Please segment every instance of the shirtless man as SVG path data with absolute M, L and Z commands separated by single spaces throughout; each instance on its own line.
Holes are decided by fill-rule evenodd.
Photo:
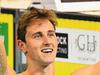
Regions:
M 57 51 L 57 45 L 58 47 L 57 39 L 55 33 L 55 26 L 57 22 L 56 21 L 56 17 L 54 12 L 50 10 L 42 9 L 32 8 L 28 10 L 26 10 L 26 11 L 21 17 L 18 24 L 18 28 L 17 32 L 18 38 L 18 45 L 21 51 L 26 55 L 27 63 L 28 66 L 27 69 L 23 72 L 18 75 L 55 75 L 54 71 L 54 67 L 53 63 L 55 59 Z M 85 68 L 79 71 L 73 73 L 73 75 L 100 75 L 100 63 L 97 63 L 97 64 L 90 66 L 87 68 Z
M 18 28 L 17 32 L 18 38 L 18 45 L 20 49 L 26 56 L 27 61 L 27 65 L 28 65 L 26 70 L 23 72 L 18 75 L 55 75 L 54 70 L 54 66 L 53 62 L 54 63 L 57 51 L 57 47 L 58 45 L 56 36 L 55 31 L 56 20 L 56 16 L 54 12 L 50 10 L 42 9 L 38 9 L 33 7 L 33 8 L 26 10 L 24 14 L 21 17 L 18 24 Z
M 55 75 L 54 71 L 54 67 L 53 63 L 55 59 L 57 50 L 57 39 L 55 33 L 55 29 L 56 21 L 54 12 L 47 10 L 43 9 L 39 9 L 33 8 L 31 9 L 26 11 L 22 16 L 19 21 L 17 33 L 18 35 L 18 45 L 21 51 L 25 53 L 27 60 L 27 65 L 28 65 L 27 69 L 23 72 L 18 75 Z M 0 54 L 1 52 L 0 61 L 0 75 L 14 75 L 15 73 L 12 69 L 7 66 L 6 56 L 3 43 L 1 39 L 0 41 Z M 100 62 L 95 64 L 84 68 L 74 72 L 72 75 L 100 75 Z

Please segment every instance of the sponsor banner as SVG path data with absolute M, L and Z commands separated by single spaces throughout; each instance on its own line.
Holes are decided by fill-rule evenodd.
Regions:
M 13 57 L 13 16 L 9 14 L 0 14 L 0 38 L 3 39 L 5 46 L 7 56 L 9 65 L 12 67 L 15 67 L 13 66 L 14 64 L 13 60 L 14 62 Z
M 4 42 L 7 55 L 8 57 L 8 23 L 4 22 L 2 23 L 0 23 L 0 37 Z M 5 42 L 5 40 L 6 40 L 6 41 Z
M 57 60 L 70 62 L 85 64 L 91 64 L 95 63 L 100 60 L 100 32 L 91 30 L 92 31 L 88 30 L 84 30 L 80 29 L 82 30 L 77 29 L 63 28 L 57 28 L 57 36 L 59 44 L 58 47 L 59 45 L 57 56 Z
M 68 34 L 66 33 L 56 33 L 58 41 L 58 48 L 57 57 L 62 58 L 68 58 Z

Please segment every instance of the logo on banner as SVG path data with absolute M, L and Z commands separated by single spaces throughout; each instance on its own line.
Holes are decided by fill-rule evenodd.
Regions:
M 100 50 L 99 52 L 100 48 L 100 35 L 99 35 L 100 33 L 95 31 L 84 30 L 68 29 L 61 28 L 57 29 L 57 34 L 58 44 L 59 42 L 58 46 L 58 50 L 57 57 L 60 58 L 68 58 L 66 59 L 59 59 L 57 60 L 64 61 L 79 63 L 86 64 L 91 64 L 95 63 L 95 62 L 100 60 L 100 52 L 99 54 Z M 66 32 L 68 33 L 63 33 Z
M 96 48 L 96 44 L 97 42 L 95 38 L 97 36 L 93 35 L 87 35 L 82 34 L 78 35 L 78 36 L 76 40 L 78 49 L 81 51 L 90 52 L 88 53 L 95 52 Z M 84 40 L 84 41 L 83 42 L 83 40 Z
M 56 33 L 58 42 L 58 48 L 57 57 L 62 58 L 68 58 L 68 34 L 66 33 Z

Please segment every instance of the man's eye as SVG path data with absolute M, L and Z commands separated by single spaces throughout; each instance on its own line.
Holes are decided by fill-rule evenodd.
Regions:
M 55 33 L 50 33 L 47 35 L 51 36 L 55 36 Z
M 42 35 L 37 34 L 36 36 L 35 34 L 33 38 L 37 39 L 42 37 L 40 36 Z

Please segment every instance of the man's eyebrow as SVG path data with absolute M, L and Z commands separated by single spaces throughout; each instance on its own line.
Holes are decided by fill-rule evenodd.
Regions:
M 41 32 L 37 32 L 32 34 L 33 36 L 37 34 L 43 34 Z
M 50 30 L 47 32 L 54 32 L 55 34 L 55 30 Z
M 40 32 L 36 32 L 31 35 L 33 36 L 38 34 L 42 34 L 42 32 L 38 31 Z M 49 32 L 52 33 L 50 32 L 55 33 L 55 30 L 48 30 L 48 32 Z

